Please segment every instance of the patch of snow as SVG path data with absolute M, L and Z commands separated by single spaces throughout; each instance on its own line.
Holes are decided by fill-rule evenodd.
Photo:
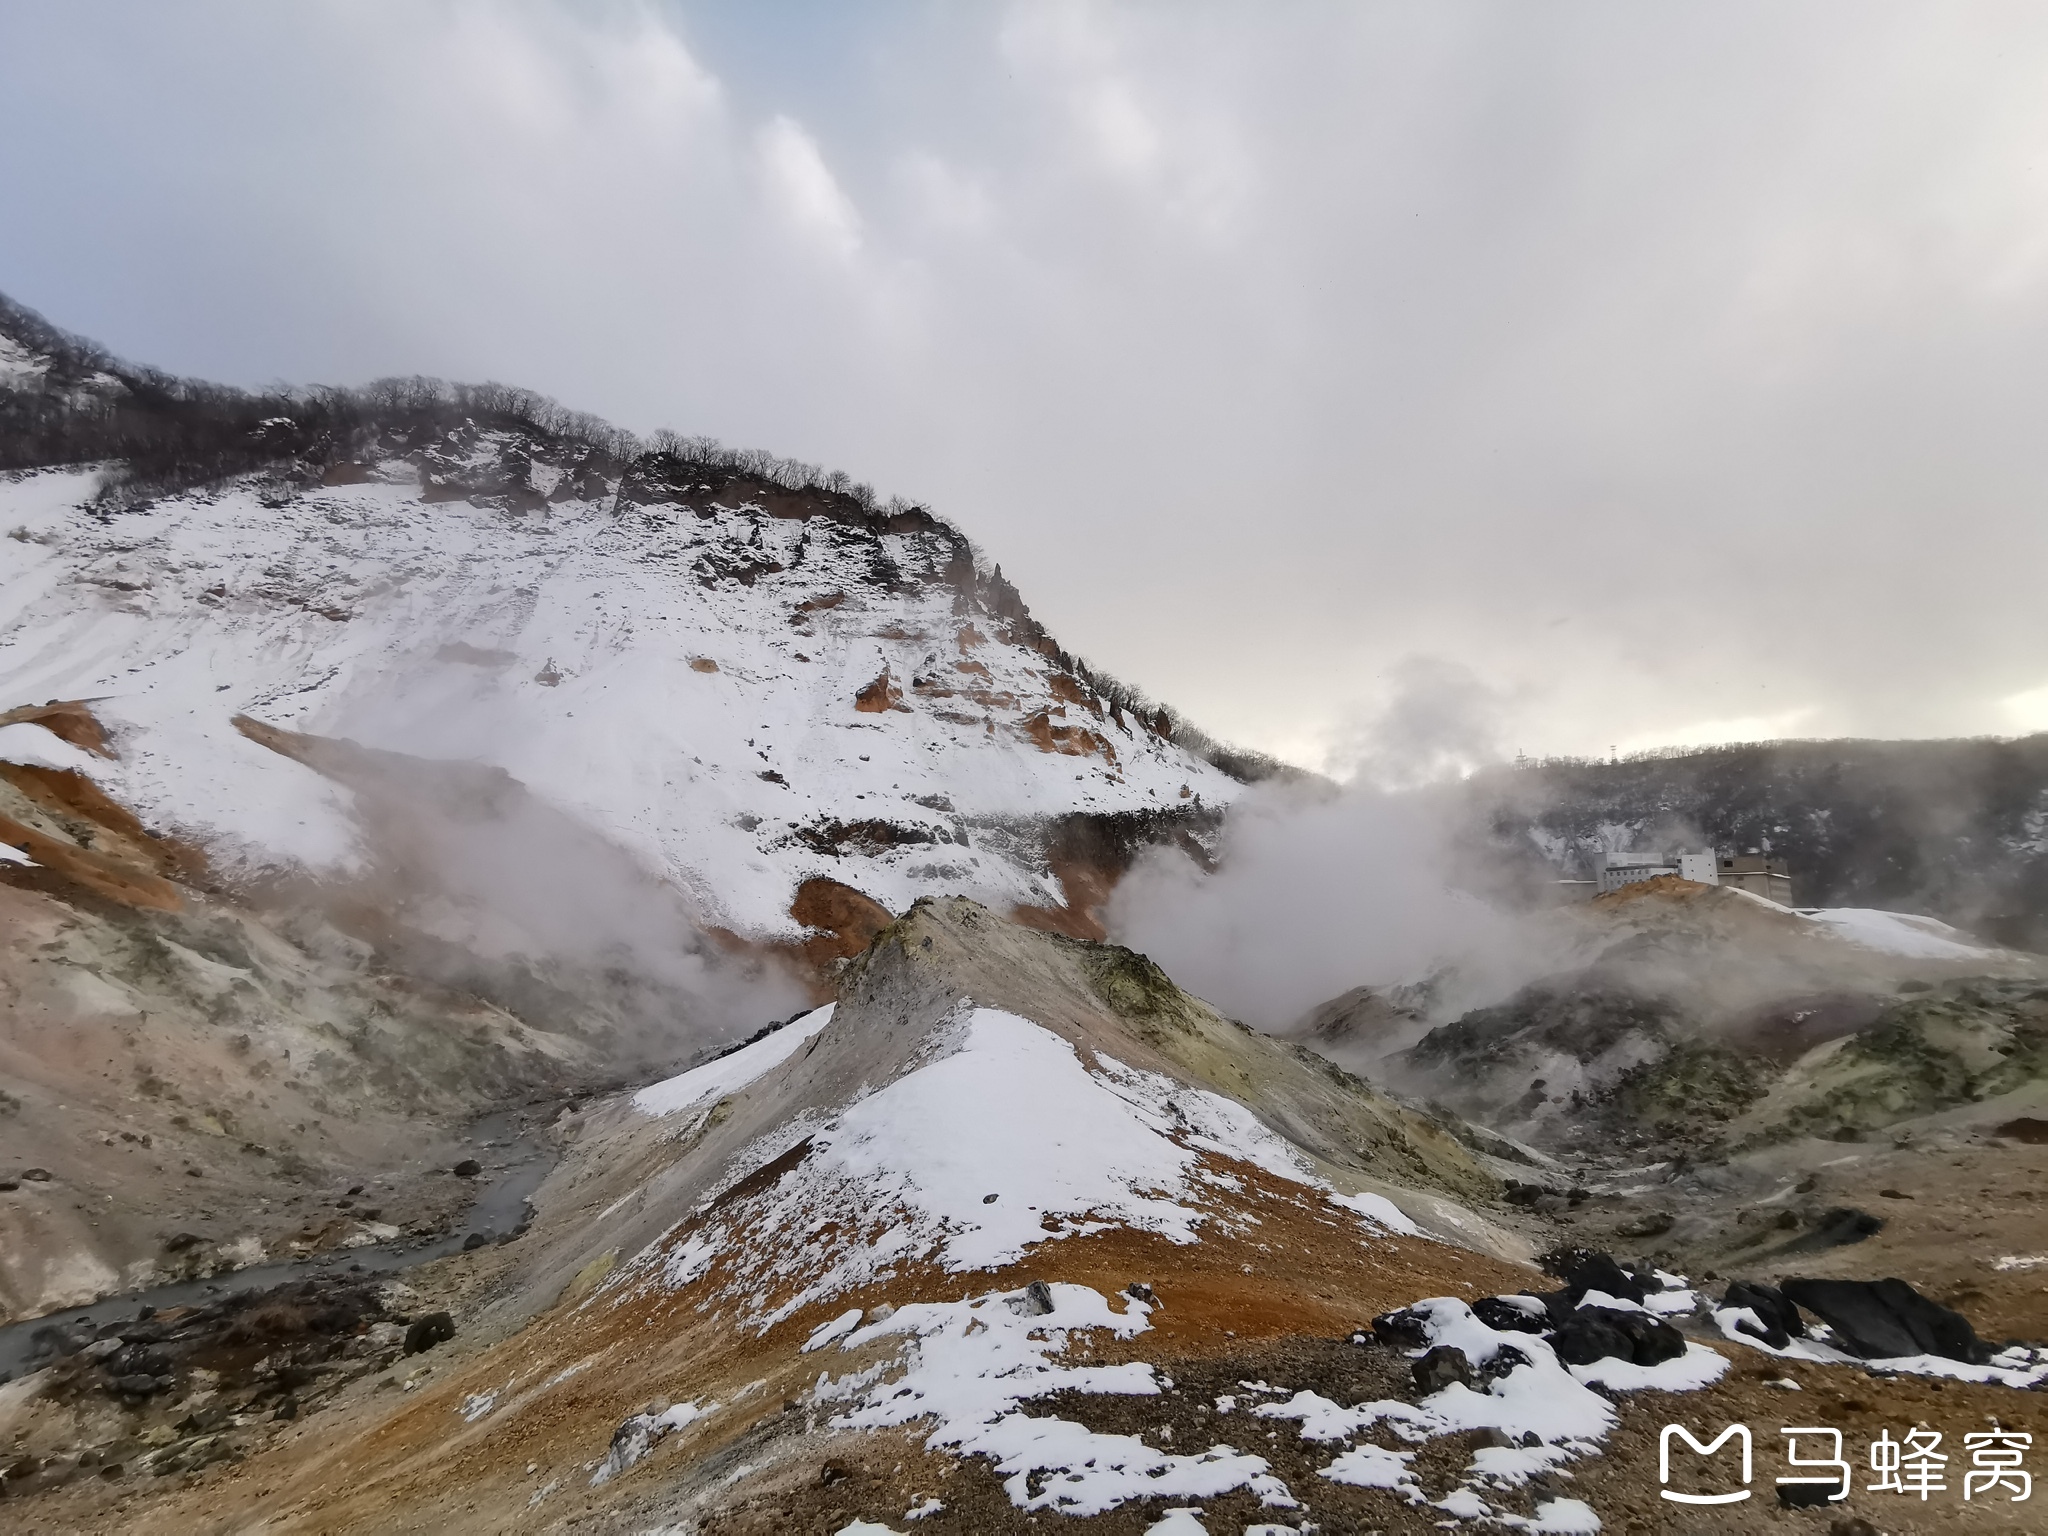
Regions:
M 494 1409 L 499 1398 L 501 1389 L 492 1389 L 486 1392 L 467 1394 L 458 1410 L 465 1423 L 474 1423 L 486 1416 Z
M 1904 957 L 1937 960 L 1977 961 L 1997 955 L 1997 950 L 1973 944 L 1967 935 L 1949 925 L 1924 916 L 1871 909 L 1812 909 L 1801 914 L 1824 925 L 1838 937 L 1866 948 Z
M 913 1521 L 925 1518 L 943 1512 L 946 1507 L 943 1501 L 935 1497 L 928 1497 L 924 1500 L 906 1511 L 903 1518 Z
M 1165 1510 L 1162 1518 L 1146 1527 L 1145 1536 L 1208 1536 L 1207 1527 L 1201 1522 L 1202 1510 L 1197 1507 L 1176 1507 Z
M 2048 1266 L 2048 1253 L 2039 1255 L 2010 1255 L 2001 1257 L 1993 1261 L 1992 1268 L 2000 1272 L 2025 1271 Z
M 25 853 L 9 844 L 0 843 L 0 863 L 14 864 L 29 867 L 36 867 L 34 860 Z
M 1395 1451 L 1372 1445 L 1363 1445 L 1344 1452 L 1319 1471 L 1320 1477 L 1352 1486 L 1392 1490 L 1416 1505 L 1425 1501 L 1410 1465 L 1416 1453 Z
M 1379 1226 L 1399 1234 L 1413 1236 L 1422 1236 L 1421 1229 L 1390 1200 L 1377 1194 L 1360 1193 L 1352 1195 L 1332 1194 L 1328 1197 L 1331 1203 L 1352 1211 Z
M 802 1348 L 802 1352 L 809 1353 L 833 1343 L 852 1331 L 859 1323 L 864 1314 L 862 1308 L 853 1308 L 814 1329 Z
M 883 1524 L 862 1519 L 856 1519 L 839 1529 L 835 1536 L 903 1536 L 900 1532 Z
M 104 760 L 69 743 L 36 722 L 19 722 L 0 727 L 0 761 L 42 768 L 86 772 L 103 764 Z
M 1644 1366 L 1612 1357 L 1568 1367 L 1572 1375 L 1581 1382 L 1629 1391 L 1648 1389 L 1664 1391 L 1683 1391 L 1700 1389 L 1719 1379 L 1730 1369 L 1727 1357 L 1696 1343 L 1688 1343 L 1685 1354 L 1652 1366 Z
M 747 1046 L 681 1074 L 639 1090 L 632 1098 L 634 1108 L 649 1116 L 664 1117 L 709 1099 L 722 1097 L 746 1087 L 791 1056 L 830 1023 L 836 1004 L 826 1004 Z
M 1069 1420 L 1023 1414 L 1022 1403 L 1062 1391 L 1150 1396 L 1163 1390 L 1154 1368 L 1141 1362 L 1073 1367 L 1054 1363 L 1076 1330 L 1106 1330 L 1122 1339 L 1146 1330 L 1148 1304 L 1128 1297 L 1123 1312 L 1112 1311 L 1108 1299 L 1089 1287 L 1059 1282 L 1051 1284 L 1052 1313 L 1022 1317 L 1009 1306 L 1023 1291 L 987 1294 L 960 1302 L 910 1304 L 841 1340 L 847 1350 L 893 1336 L 905 1339 L 901 1375 L 818 1383 L 822 1401 L 853 1397 L 853 1406 L 830 1421 L 837 1428 L 891 1428 L 929 1419 L 928 1447 L 991 1457 L 1014 1506 L 1091 1516 L 1133 1499 L 1168 1497 L 1205 1498 L 1246 1487 L 1270 1505 L 1291 1507 L 1295 1502 L 1261 1457 L 1218 1444 L 1193 1455 L 1161 1452 L 1134 1436 L 1097 1433 Z
M 1583 1501 L 1569 1498 L 1554 1498 L 1537 1506 L 1534 1521 L 1522 1525 L 1523 1529 L 1562 1536 L 1594 1536 L 1602 1530 L 1602 1524 L 1595 1512 Z

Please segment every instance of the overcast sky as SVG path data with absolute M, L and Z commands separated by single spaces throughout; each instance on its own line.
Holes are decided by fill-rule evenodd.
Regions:
M 1043 4 L 546 3 L 0 0 L 0 289 L 129 357 L 234 382 L 362 380 L 403 371 L 519 382 L 642 431 L 663 425 L 821 462 L 937 507 L 1001 562 L 1063 642 L 1231 738 L 1336 769 L 1437 716 L 1455 716 L 1450 753 L 1575 752 L 1775 735 L 2008 733 L 2048 727 L 2048 15 L 2041 4 Z

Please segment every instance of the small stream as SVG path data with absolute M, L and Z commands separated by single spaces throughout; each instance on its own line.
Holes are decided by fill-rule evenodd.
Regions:
M 36 1331 L 46 1326 L 84 1322 L 99 1324 L 130 1318 L 143 1306 L 159 1310 L 214 1302 L 228 1295 L 267 1289 L 311 1276 L 392 1274 L 461 1251 L 473 1233 L 495 1238 L 523 1225 L 531 1196 L 559 1160 L 557 1152 L 538 1134 L 521 1133 L 514 1114 L 488 1116 L 471 1127 L 469 1140 L 480 1145 L 496 1143 L 492 1155 L 506 1166 L 476 1179 L 476 1198 L 460 1224 L 442 1236 L 337 1250 L 107 1297 L 95 1302 L 0 1327 L 0 1381 L 11 1379 L 29 1363 Z

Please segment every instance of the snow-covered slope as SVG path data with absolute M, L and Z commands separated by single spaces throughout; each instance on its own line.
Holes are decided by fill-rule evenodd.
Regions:
M 803 878 L 830 875 L 899 910 L 924 892 L 963 892 L 1000 906 L 1061 900 L 1030 835 L 1033 822 L 1070 812 L 1141 812 L 1228 800 L 1236 784 L 1129 713 L 1105 706 L 952 529 L 921 512 L 866 512 L 847 496 L 732 480 L 718 489 L 586 473 L 536 460 L 518 434 L 459 428 L 399 455 L 327 475 L 360 483 L 292 488 L 250 481 L 113 510 L 93 504 L 93 470 L 44 470 L 0 479 L 0 705 L 93 697 L 121 752 L 95 776 L 155 824 L 201 844 L 226 868 L 346 868 L 361 852 L 348 792 L 240 734 L 234 716 L 435 759 L 495 764 L 695 895 L 706 917 L 759 937 L 791 934 L 790 897 Z M 439 472 L 452 469 L 494 489 L 465 495 Z

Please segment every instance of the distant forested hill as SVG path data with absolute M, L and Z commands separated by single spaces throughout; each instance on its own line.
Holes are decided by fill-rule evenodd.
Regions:
M 1469 782 L 1487 842 L 1532 879 L 1586 874 L 1595 850 L 1687 844 L 1769 852 L 1790 861 L 1799 905 L 1870 906 L 1925 912 L 2007 945 L 2048 951 L 2048 734 L 2012 740 L 1794 741 L 1641 756 L 1616 762 L 1557 760 L 1486 772 Z

